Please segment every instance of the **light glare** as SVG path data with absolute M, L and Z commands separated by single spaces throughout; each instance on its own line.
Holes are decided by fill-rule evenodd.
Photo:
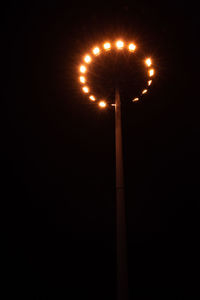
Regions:
M 100 101 L 99 104 L 99 106 L 103 108 L 106 107 L 106 102 L 104 101 Z
M 116 42 L 116 45 L 118 49 L 122 49 L 124 46 L 124 42 L 120 40 Z
M 150 77 L 154 75 L 154 69 L 150 69 L 152 70 L 149 70 L 149 75 Z
M 140 101 L 139 100 L 139 98 L 135 98 L 131 101 L 134 102 Z
M 81 83 L 85 83 L 86 81 L 85 77 L 84 76 L 80 76 L 80 81 Z
M 110 50 L 111 48 L 111 44 L 108 42 L 107 41 L 104 45 L 104 49 L 106 50 Z
M 147 66 L 151 66 L 152 62 L 150 58 L 147 58 L 145 61 L 145 62 Z
M 86 67 L 83 65 L 80 66 L 80 71 L 81 73 L 85 73 L 86 71 Z
M 149 80 L 148 82 L 148 86 L 150 86 L 152 82 L 152 80 Z
M 84 60 L 86 63 L 90 63 L 91 61 L 91 57 L 88 55 L 87 54 L 84 58 Z
M 92 94 L 89 98 L 90 100 L 95 101 L 96 99 Z
M 100 51 L 99 47 L 95 47 L 93 50 L 93 52 L 96 56 L 97 55 L 101 52 Z
M 132 42 L 130 45 L 129 43 L 128 49 L 129 47 L 129 51 L 133 52 L 136 48 L 136 44 L 135 46 Z
M 85 92 L 83 93 L 88 93 L 89 92 L 89 88 L 86 86 L 81 89 Z
M 145 89 L 142 91 L 142 95 L 143 94 L 147 93 L 147 89 Z

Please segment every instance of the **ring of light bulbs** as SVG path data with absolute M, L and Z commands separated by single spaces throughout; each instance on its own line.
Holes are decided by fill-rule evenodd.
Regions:
M 114 48 L 120 50 L 118 51 L 125 49 L 132 53 L 136 52 L 136 45 L 133 43 L 128 43 L 130 44 L 125 43 L 121 40 L 117 40 L 113 46 L 110 42 L 105 42 L 102 47 L 96 46 L 91 50 L 92 54 L 86 54 L 83 58 L 84 64 L 81 64 L 79 68 L 79 74 L 80 72 L 79 80 L 81 84 L 82 91 L 86 94 L 88 94 L 89 100 L 94 102 L 97 101 L 99 106 L 104 109 L 107 105 L 107 101 L 104 99 L 97 99 L 94 95 L 94 94 L 90 92 L 90 88 L 87 84 L 87 79 L 84 75 L 87 71 L 86 63 L 88 65 L 92 62 L 93 58 L 99 55 L 104 51 L 111 51 L 113 47 Z M 146 58 L 145 57 L 144 62 L 147 67 L 148 76 L 147 87 L 141 92 L 141 96 L 147 93 L 148 92 L 148 88 L 152 83 L 152 77 L 155 73 L 155 71 L 152 67 L 152 62 L 151 58 Z M 140 100 L 140 99 L 141 98 L 137 97 L 132 100 L 132 102 L 136 102 Z M 113 105 L 115 104 L 110 104 Z

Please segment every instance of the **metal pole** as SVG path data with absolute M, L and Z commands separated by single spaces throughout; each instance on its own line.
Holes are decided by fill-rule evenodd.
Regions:
M 115 132 L 116 154 L 116 215 L 117 247 L 117 300 L 128 300 L 128 279 L 127 260 L 126 237 L 126 225 L 124 193 L 123 163 L 122 138 L 121 110 L 121 106 L 119 90 L 116 87 L 115 94 Z

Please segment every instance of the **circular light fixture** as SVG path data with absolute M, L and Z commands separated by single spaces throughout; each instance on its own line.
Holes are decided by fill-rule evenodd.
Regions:
M 102 48 L 96 46 L 92 49 L 91 53 L 84 56 L 83 61 L 88 64 L 92 62 L 92 58 L 91 54 L 95 56 L 97 56 L 106 51 L 113 49 L 112 44 L 112 43 L 107 41 L 102 44 Z M 115 45 L 118 50 L 120 50 L 124 48 L 128 50 L 131 53 L 135 52 L 137 47 L 136 47 L 135 43 L 131 42 L 132 43 L 125 43 L 125 42 L 121 40 L 117 40 L 116 42 L 115 40 Z M 152 77 L 155 73 L 155 69 L 151 68 L 148 67 L 152 67 L 152 59 L 149 57 L 143 60 L 143 61 L 147 67 L 147 71 L 148 77 Z M 94 96 L 94 94 L 90 94 L 88 98 L 92 101 L 94 102 L 98 100 L 98 105 L 99 107 L 104 108 L 108 105 L 106 100 L 99 100 Z M 148 79 L 146 85 L 140 94 L 141 96 L 147 93 L 148 91 L 147 87 L 149 87 L 152 83 L 152 79 Z M 79 72 L 83 74 L 87 72 L 87 68 L 83 63 L 79 68 Z M 79 81 L 81 84 L 85 84 L 87 80 L 86 79 L 83 75 L 79 76 Z M 83 85 L 82 90 L 85 94 L 87 94 L 91 91 L 90 90 L 88 86 L 84 86 Z M 140 100 L 140 97 L 134 97 L 136 98 L 132 98 L 132 102 L 136 102 Z M 114 106 L 116 105 L 112 104 L 110 105 Z

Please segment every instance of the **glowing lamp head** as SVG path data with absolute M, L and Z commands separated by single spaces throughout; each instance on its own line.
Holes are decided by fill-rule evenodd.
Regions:
M 140 101 L 139 100 L 139 98 L 135 98 L 131 101 L 134 102 Z
M 116 46 L 118 49 L 122 49 L 124 46 L 124 42 L 120 40 L 116 42 Z
M 84 76 L 80 76 L 80 78 L 79 78 L 81 83 L 85 83 L 86 81 L 85 77 Z
M 80 71 L 81 73 L 85 73 L 86 71 L 86 67 L 83 65 L 80 66 Z
M 105 101 L 101 101 L 100 100 L 99 105 L 101 108 L 105 108 L 106 106 L 106 102 Z
M 144 89 L 142 92 L 142 94 L 146 94 L 147 93 L 147 89 Z
M 152 80 L 149 80 L 148 82 L 148 86 L 150 86 L 152 84 Z
M 128 48 L 130 52 L 131 52 L 135 51 L 136 47 L 132 42 L 131 44 L 129 44 Z
M 93 50 L 93 54 L 96 55 L 100 54 L 100 50 L 99 47 L 95 47 Z
M 84 93 L 88 93 L 89 92 L 89 88 L 86 86 L 85 85 L 82 89 Z
M 104 46 L 104 49 L 108 51 L 109 50 L 111 49 L 111 44 L 109 42 L 105 42 L 107 43 L 104 43 L 103 48 Z
M 152 77 L 153 76 L 155 72 L 154 73 L 154 69 L 150 69 L 149 72 L 149 76 Z
M 91 61 L 91 57 L 88 55 L 87 54 L 84 58 L 84 60 L 86 63 L 90 63 Z
M 147 58 L 145 61 L 146 64 L 149 68 L 151 66 L 152 62 L 150 58 Z
M 92 94 L 90 97 L 89 95 L 89 99 L 93 101 L 97 100 L 96 99 Z

